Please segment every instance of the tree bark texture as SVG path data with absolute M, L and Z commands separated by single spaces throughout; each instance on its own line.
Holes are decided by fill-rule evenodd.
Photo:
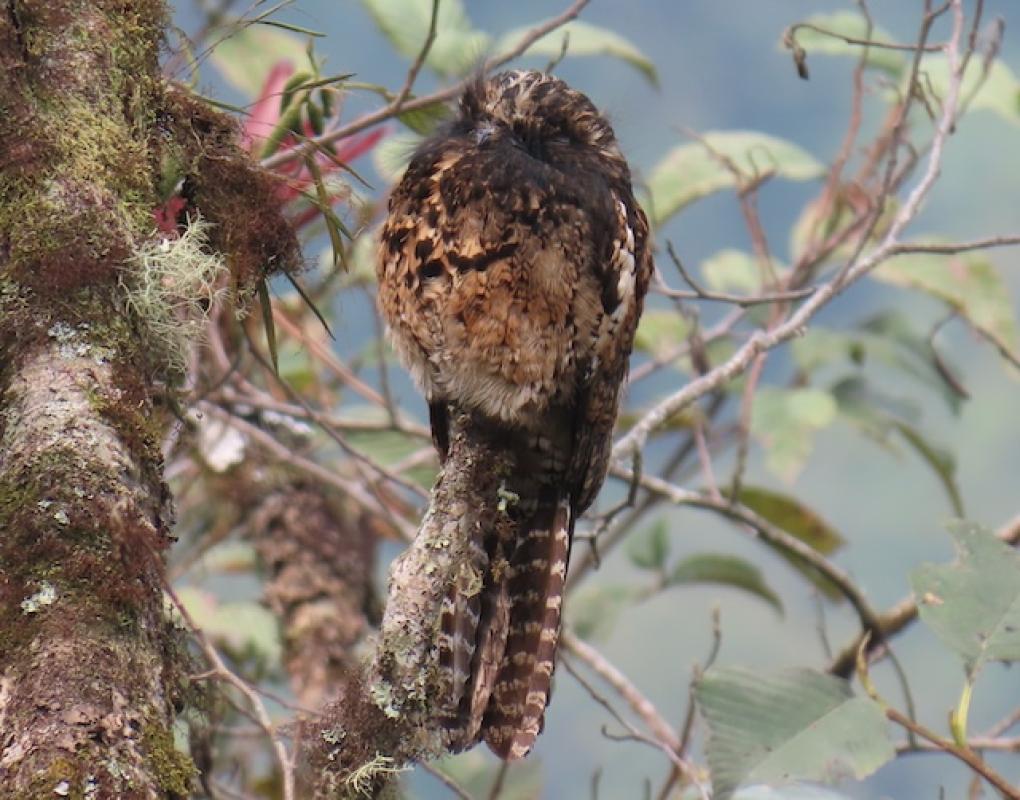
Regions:
M 172 723 L 182 692 L 183 641 L 163 609 L 161 552 L 169 545 L 170 505 L 161 477 L 160 444 L 168 421 L 154 387 L 162 366 L 122 312 L 121 271 L 151 227 L 155 180 L 150 141 L 161 89 L 157 59 L 166 13 L 162 2 L 6 0 L 0 4 L 0 798 L 178 798 L 189 794 L 193 768 L 189 758 L 175 750 Z
M 474 595 L 483 589 L 477 555 L 472 549 L 481 532 L 513 524 L 504 509 L 508 499 L 502 489 L 515 465 L 505 442 L 495 440 L 490 426 L 462 412 L 451 415 L 449 452 L 431 492 L 430 501 L 413 543 L 391 565 L 387 604 L 377 637 L 375 652 L 367 676 L 352 671 L 339 688 L 340 697 L 301 727 L 303 778 L 318 798 L 396 797 L 394 778 L 410 762 L 435 758 L 463 746 L 449 731 L 452 693 L 439 662 L 442 605 L 452 590 Z

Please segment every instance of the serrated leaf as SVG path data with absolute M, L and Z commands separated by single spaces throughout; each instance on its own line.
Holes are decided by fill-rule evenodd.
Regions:
M 654 64 L 638 47 L 616 32 L 581 20 L 574 20 L 555 29 L 539 39 L 528 48 L 526 54 L 557 58 L 561 53 L 564 36 L 568 37 L 567 56 L 609 56 L 622 60 L 639 70 L 651 84 L 658 86 L 658 75 Z M 529 26 L 512 30 L 502 35 L 493 49 L 497 53 L 504 53 L 514 49 L 534 27 Z
M 476 65 L 480 56 L 490 48 L 491 40 L 487 34 L 473 28 L 461 0 L 442 0 L 438 10 L 436 36 L 425 61 L 426 65 L 442 76 L 463 75 Z M 429 0 L 361 0 L 362 4 L 371 15 L 379 28 L 399 53 L 411 59 L 416 58 L 422 49 L 430 25 L 432 4 Z
M 659 521 L 648 530 L 630 538 L 627 545 L 626 552 L 631 562 L 639 568 L 649 570 L 658 570 L 663 569 L 670 552 L 670 544 L 668 530 L 665 522 Z
M 686 318 L 675 310 L 649 309 L 641 316 L 635 336 L 634 347 L 639 351 L 658 357 L 663 356 L 685 340 L 690 330 L 690 325 Z
M 669 573 L 666 582 L 666 586 L 676 586 L 689 584 L 706 583 L 728 586 L 746 591 L 766 601 L 782 615 L 783 607 L 781 599 L 766 583 L 759 569 L 744 559 L 731 555 L 708 553 L 701 553 L 686 558 L 678 562 Z
M 670 151 L 651 172 L 648 182 L 650 201 L 648 206 L 655 225 L 659 225 L 690 203 L 714 193 L 737 185 L 738 178 L 717 156 L 721 156 L 732 162 L 748 179 L 768 173 L 790 180 L 801 181 L 815 179 L 824 173 L 824 166 L 809 153 L 793 143 L 760 132 L 748 131 L 717 131 L 704 134 L 703 140 L 679 145 Z
M 955 522 L 948 527 L 957 551 L 957 560 L 949 565 L 924 564 L 911 574 L 911 584 L 916 597 L 921 618 L 945 644 L 961 656 L 971 679 L 989 661 L 1020 661 L 1020 554 L 980 526 L 969 522 Z
M 896 285 L 919 290 L 944 301 L 999 347 L 1017 357 L 1020 342 L 1015 315 L 1009 293 L 996 268 L 985 256 L 967 254 L 946 256 L 934 254 L 908 254 L 891 259 L 879 267 L 873 274 L 880 280 Z
M 577 636 L 587 640 L 608 638 L 620 614 L 626 606 L 635 599 L 635 591 L 630 587 L 611 584 L 598 584 L 587 586 L 577 592 L 567 607 L 569 625 Z
M 863 40 L 868 38 L 867 22 L 863 16 L 851 10 L 841 10 L 835 12 L 810 16 L 805 22 L 827 31 L 852 39 Z M 796 31 L 795 43 L 806 52 L 829 55 L 860 57 L 864 47 L 806 28 L 801 28 Z M 894 76 L 900 75 L 906 63 L 906 58 L 899 52 L 887 48 L 869 47 L 866 65 Z M 870 41 L 895 44 L 896 40 L 885 30 L 876 26 L 871 29 Z
M 278 61 L 288 61 L 295 65 L 306 61 L 306 44 L 303 38 L 283 30 L 258 26 L 248 26 L 229 33 L 222 41 L 218 42 L 210 55 L 210 61 L 231 86 L 251 97 L 258 95 L 271 69 Z
M 975 110 L 987 110 L 1014 124 L 1020 124 L 1020 80 L 1003 61 L 997 59 L 991 63 L 986 79 L 971 102 L 970 109 Z M 923 75 L 920 80 L 923 89 L 932 91 L 940 101 L 946 96 L 950 73 L 948 62 L 944 55 L 938 54 L 925 58 L 922 67 Z M 982 58 L 976 57 L 969 60 L 960 89 L 961 98 L 969 98 L 982 78 Z
M 781 493 L 759 487 L 741 486 L 740 503 L 772 524 L 788 533 L 823 555 L 829 555 L 841 547 L 845 542 L 844 538 L 818 514 L 795 498 Z M 772 548 L 807 578 L 828 599 L 839 602 L 843 597 L 842 592 L 812 566 L 778 548 Z
M 811 452 L 815 434 L 830 424 L 836 418 L 837 408 L 834 398 L 827 391 L 814 388 L 781 389 L 767 386 L 755 394 L 752 409 L 752 433 L 766 448 L 766 465 L 784 480 L 792 481 L 800 471 Z
M 712 775 L 715 800 L 730 800 L 741 784 L 761 784 L 779 786 L 800 780 L 835 782 L 848 776 L 864 779 L 896 755 L 881 708 L 869 699 L 856 697 L 845 680 L 807 669 L 796 669 L 765 676 L 740 669 L 712 668 L 698 683 L 695 690 L 698 705 L 709 727 L 707 755 Z

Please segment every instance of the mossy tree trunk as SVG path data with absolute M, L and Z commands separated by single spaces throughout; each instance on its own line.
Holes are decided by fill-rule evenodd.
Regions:
M 160 445 L 171 417 L 162 408 L 168 360 L 122 309 L 133 257 L 151 233 L 159 162 L 158 112 L 163 92 L 157 58 L 167 11 L 159 0 L 0 0 L 0 798 L 175 798 L 189 795 L 193 770 L 190 759 L 175 750 L 172 724 L 183 684 L 181 640 L 164 610 L 161 555 L 170 542 L 170 502 L 163 483 Z

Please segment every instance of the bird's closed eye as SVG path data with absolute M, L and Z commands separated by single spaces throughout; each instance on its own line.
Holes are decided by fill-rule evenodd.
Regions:
M 418 270 L 421 280 L 433 280 L 439 277 L 443 274 L 443 266 L 438 260 L 432 259 L 422 264 Z

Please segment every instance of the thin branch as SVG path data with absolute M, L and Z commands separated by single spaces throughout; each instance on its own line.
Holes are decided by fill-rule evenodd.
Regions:
M 902 631 L 918 618 L 918 605 L 912 595 L 905 598 L 877 618 L 878 634 L 882 640 L 886 640 Z M 846 678 L 852 676 L 856 667 L 857 654 L 866 638 L 866 632 L 861 632 L 855 636 L 853 640 L 845 646 L 827 668 L 829 673 Z M 1014 546 L 1020 544 L 1020 513 L 998 529 L 995 534 L 1001 541 Z M 869 641 L 866 655 L 873 661 L 883 654 L 883 647 L 874 645 Z
M 448 101 L 460 95 L 473 78 L 469 78 L 445 89 L 406 101 L 398 106 L 395 101 L 374 112 L 367 114 L 347 125 L 313 139 L 303 146 L 281 151 L 261 163 L 263 167 L 272 171 L 292 161 L 303 157 L 317 146 L 329 145 L 392 118 L 398 114 L 421 109 L 439 103 Z M 590 0 L 576 0 L 566 10 L 556 17 L 530 30 L 515 47 L 484 65 L 482 72 L 487 73 L 519 57 L 539 39 L 576 18 Z
M 659 738 L 650 737 L 642 733 L 622 717 L 610 703 L 594 689 L 589 682 L 585 680 L 568 660 L 564 659 L 563 664 L 569 673 L 574 677 L 596 702 L 609 712 L 613 717 L 624 729 L 628 731 L 628 735 L 622 736 L 610 734 L 604 726 L 602 732 L 605 737 L 618 741 L 630 739 L 647 744 L 664 752 L 674 766 L 683 773 L 696 788 L 702 800 L 710 800 L 706 789 L 698 779 L 695 768 L 679 756 L 674 748 L 667 742 Z M 603 664 L 608 663 L 599 657 Z
M 898 255 L 908 253 L 929 253 L 949 255 L 978 250 L 1020 245 L 1020 235 L 1003 235 L 962 242 L 948 243 L 900 243 L 893 245 L 890 249 L 890 255 Z
M 280 461 L 308 474 L 314 478 L 338 489 L 368 511 L 379 515 L 392 522 L 397 529 L 407 541 L 415 536 L 415 527 L 394 514 L 393 510 L 370 494 L 358 483 L 346 479 L 313 461 L 295 453 L 264 430 L 239 417 L 234 415 L 207 401 L 203 401 L 198 407 L 204 412 L 234 428 L 268 450 Z
M 967 765 L 970 769 L 979 774 L 1008 800 L 1020 800 L 1020 790 L 987 764 L 974 749 L 961 747 L 954 742 L 939 735 L 925 726 L 911 719 L 893 707 L 886 707 L 885 712 L 886 717 L 904 728 L 929 742 L 939 750 L 955 757 Z
M 447 787 L 460 800 L 473 800 L 472 796 L 444 772 L 428 762 L 423 761 L 419 763 L 423 770 L 427 772 Z
M 634 684 L 599 652 L 567 630 L 561 633 L 561 645 L 566 651 L 585 663 L 624 699 L 636 715 L 641 718 L 657 739 L 675 752 L 679 752 L 680 742 L 678 734 L 660 714 L 650 700 L 641 693 Z
M 809 287 L 783 291 L 769 292 L 753 295 L 740 295 L 712 291 L 705 288 L 691 276 L 676 253 L 672 241 L 667 241 L 666 246 L 669 257 L 693 291 L 671 289 L 664 283 L 653 288 L 659 293 L 675 299 L 692 299 L 723 302 L 741 307 L 802 299 L 814 293 L 815 287 Z
M 269 738 L 281 770 L 282 789 L 284 800 L 295 800 L 295 774 L 293 762 L 288 752 L 286 745 L 272 721 L 259 693 L 251 685 L 228 668 L 216 649 L 212 646 L 201 627 L 197 625 L 171 585 L 166 582 L 163 588 L 213 668 L 207 676 L 230 684 L 243 694 L 251 706 L 255 720 Z
M 863 628 L 877 636 L 881 635 L 880 619 L 849 575 L 810 546 L 774 525 L 750 509 L 726 500 L 716 500 L 704 494 L 684 489 L 654 476 L 641 477 L 641 486 L 677 504 L 710 510 L 748 527 L 754 535 L 813 567 L 832 583 L 850 603 L 857 613 Z M 629 479 L 627 471 L 619 467 L 613 467 L 613 474 Z
M 502 761 L 497 770 L 496 775 L 488 796 L 488 800 L 497 800 L 502 792 L 509 769 L 510 762 L 506 761 Z
M 410 67 L 404 84 L 392 104 L 396 114 L 401 110 L 405 101 L 411 92 L 417 77 L 427 58 L 436 38 L 437 23 L 440 0 L 432 0 L 432 4 L 429 28 L 424 42 L 415 60 Z
M 937 179 L 941 168 L 945 143 L 954 126 L 961 82 L 959 46 L 963 32 L 962 10 L 954 3 L 955 10 L 952 36 L 946 50 L 951 76 L 943 108 L 932 143 L 925 171 L 896 214 L 880 244 L 866 257 L 850 260 L 837 276 L 823 285 L 783 323 L 766 333 L 757 332 L 728 360 L 705 375 L 689 383 L 677 392 L 661 401 L 649 411 L 615 445 L 613 455 L 617 460 L 644 446 L 650 434 L 678 411 L 745 371 L 757 356 L 802 333 L 812 318 L 837 295 L 873 270 L 895 253 L 901 233 L 914 219 Z
M 869 38 L 863 39 L 853 37 L 823 28 L 812 23 L 802 22 L 789 27 L 784 35 L 784 41 L 788 38 L 794 41 L 798 31 L 804 29 L 813 31 L 821 35 L 840 40 L 848 44 L 871 48 L 913 52 L 917 51 L 917 45 L 911 44 L 905 44 L 877 41 Z M 926 52 L 939 52 L 943 49 L 943 45 L 936 44 L 934 45 L 924 45 L 922 49 Z

